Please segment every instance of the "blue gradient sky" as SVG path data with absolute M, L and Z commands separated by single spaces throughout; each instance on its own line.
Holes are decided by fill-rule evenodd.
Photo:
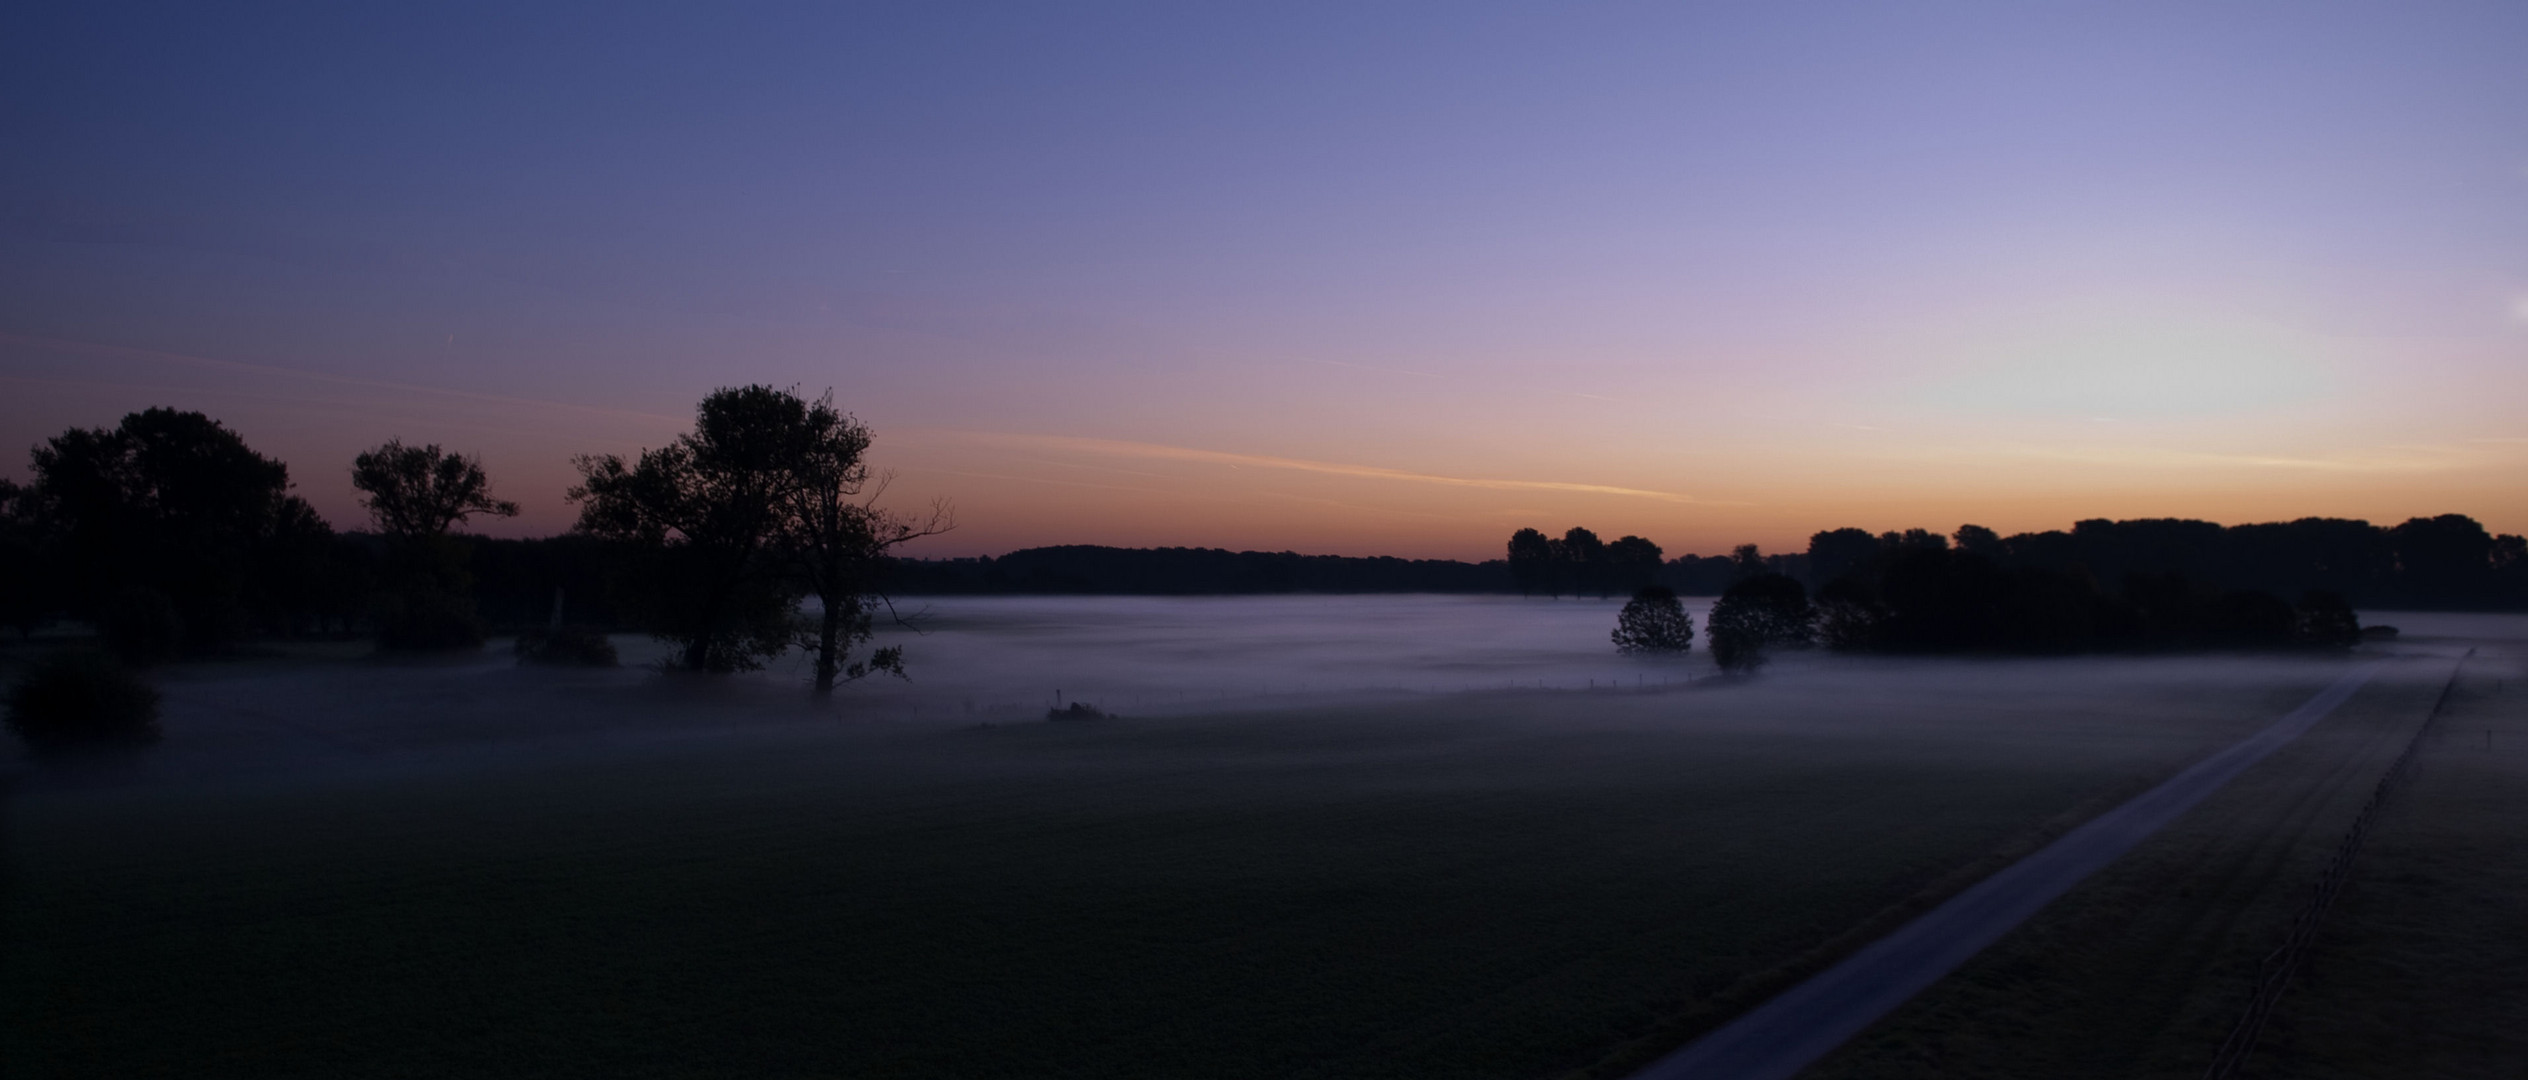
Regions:
M 278 457 L 337 525 L 356 524 L 347 459 L 388 435 L 478 450 L 529 515 L 497 532 L 563 528 L 570 454 L 655 446 L 711 387 L 753 381 L 826 388 L 875 427 L 901 502 L 954 496 L 964 522 L 933 554 L 1077 541 L 1482 556 L 1519 524 L 1642 533 L 1676 550 L 1795 545 L 1822 526 L 2052 528 L 2079 516 L 2192 515 L 2224 520 L 2465 512 L 2512 532 L 2528 517 L 2528 4 L 2298 5 L 910 6 L 13 5 L 0 27 L 0 446 L 156 403 L 204 409 Z

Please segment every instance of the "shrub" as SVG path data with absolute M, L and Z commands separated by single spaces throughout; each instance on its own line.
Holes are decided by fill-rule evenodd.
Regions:
M 565 626 L 549 631 L 531 631 L 518 635 L 514 651 L 521 663 L 561 666 L 613 667 L 619 664 L 617 652 L 608 638 L 593 629 L 579 626 Z
M 1620 652 L 1632 654 L 1682 653 L 1690 650 L 1694 633 L 1693 623 L 1672 590 L 1657 585 L 1638 590 L 1621 612 L 1611 639 Z
M 57 654 L 38 663 L 14 688 L 9 699 L 8 726 L 35 754 L 52 754 L 79 749 L 145 745 L 156 740 L 159 693 L 134 671 L 106 656 L 85 652 Z

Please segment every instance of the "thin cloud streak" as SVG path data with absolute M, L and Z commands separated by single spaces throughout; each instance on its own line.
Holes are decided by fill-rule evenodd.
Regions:
M 1243 454 L 1118 440 L 980 432 L 952 433 L 979 443 L 1155 460 L 1169 460 L 1221 465 L 1236 468 L 1257 467 L 1349 477 L 1496 490 L 1525 490 L 1607 495 L 1695 505 L 1745 505 L 1717 503 L 1683 494 L 1587 483 L 1446 476 L 1371 466 Z
M 918 471 L 944 475 L 1071 487 L 1130 492 L 1145 494 L 1165 494 L 1156 489 L 1088 482 L 938 468 L 926 468 Z

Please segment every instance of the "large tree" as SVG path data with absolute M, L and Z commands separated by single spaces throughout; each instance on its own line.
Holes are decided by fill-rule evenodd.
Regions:
M 481 628 L 474 612 L 467 548 L 449 532 L 473 516 L 516 516 L 518 504 L 492 497 L 489 478 L 477 457 L 447 452 L 434 443 L 415 447 L 391 440 L 355 457 L 351 479 L 376 527 L 392 547 L 393 609 L 381 620 L 380 645 L 392 648 L 469 648 L 481 645 Z
M 2454 513 L 2427 518 L 2415 517 L 2385 532 L 2395 559 L 2398 583 L 2406 599 L 2436 606 L 2484 606 L 2490 598 L 2497 544 L 2494 536 L 2472 518 Z
M 1805 646 L 1814 640 L 1815 615 L 1802 585 L 1785 575 L 1767 572 L 1747 577 L 1731 585 L 1715 603 L 1706 617 L 1706 632 L 1715 660 L 1724 670 L 1746 672 L 1763 665 L 1767 648 L 1779 645 Z
M 1554 542 L 1558 562 L 1575 598 L 1585 592 L 1595 592 L 1603 597 L 1607 593 L 1608 563 L 1607 546 L 1593 531 L 1583 527 L 1574 526 L 1560 539 Z
M 690 670 L 721 671 L 752 670 L 787 649 L 795 633 L 797 593 L 780 554 L 796 464 L 815 451 L 807 414 L 810 406 L 796 395 L 764 386 L 717 389 L 699 403 L 694 431 L 628 461 L 617 455 L 582 456 L 576 460 L 583 482 L 568 492 L 581 509 L 579 528 L 596 536 L 628 542 L 648 556 L 626 583 L 626 603 L 662 638 L 680 645 L 679 663 Z
M 1636 593 L 1654 586 L 1662 563 L 1663 550 L 1655 543 L 1636 535 L 1627 535 L 1606 546 L 1608 574 L 1614 587 Z
M 1854 573 L 1866 573 L 1880 553 L 1880 540 L 1866 530 L 1846 527 L 1818 532 L 1811 536 L 1807 550 L 1810 572 L 1821 585 Z
M 1507 544 L 1507 560 L 1510 573 L 1523 595 L 1529 595 L 1541 588 L 1558 591 L 1554 586 L 1556 545 L 1541 531 L 1531 528 L 1521 528 L 1514 533 Z
M 330 531 L 303 501 L 290 493 L 286 466 L 253 452 L 235 433 L 200 413 L 154 408 L 125 416 L 116 428 L 71 429 L 33 450 L 37 494 L 60 531 L 76 609 L 113 622 L 115 611 L 166 610 L 179 621 L 184 645 L 197 650 L 218 647 L 242 632 L 248 613 L 290 593 L 288 578 L 308 570 L 303 564 L 261 557 L 277 546 L 313 546 Z
M 886 484 L 882 477 L 873 484 L 864 455 L 872 440 L 869 430 L 852 416 L 833 407 L 830 391 L 803 410 L 799 456 L 792 461 L 790 482 L 785 486 L 782 540 L 795 574 L 820 601 L 820 617 L 803 642 L 814 655 L 814 686 L 818 693 L 829 693 L 839 680 L 855 680 L 880 671 L 903 676 L 901 647 L 876 649 L 865 661 L 848 660 L 850 650 L 871 638 L 876 608 L 886 602 L 878 582 L 890 549 L 918 537 L 935 535 L 954 527 L 948 505 L 935 502 L 925 520 L 897 516 L 875 505 Z
M 395 439 L 356 456 L 353 468 L 353 483 L 381 534 L 403 537 L 441 536 L 476 515 L 510 517 L 520 513 L 518 503 L 492 498 L 488 476 L 477 457 L 447 452 L 437 445 L 407 446 Z

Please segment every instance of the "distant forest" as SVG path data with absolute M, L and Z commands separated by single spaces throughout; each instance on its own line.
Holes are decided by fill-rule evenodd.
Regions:
M 1657 544 L 1630 535 L 1608 543 L 1580 527 L 1553 538 L 1533 529 L 1516 533 L 1504 558 L 1479 562 L 1362 558 L 1196 548 L 1045 547 L 1019 550 L 1000 557 L 895 561 L 889 587 L 898 594 L 1101 594 L 1156 595 L 1425 592 L 1617 597 L 1657 584 L 1683 595 L 1715 596 L 1755 572 L 1781 573 L 1815 592 L 1844 578 L 1863 582 L 1892 562 L 1921 552 L 1941 552 L 1950 560 L 1971 559 L 1996 571 L 2074 574 L 2112 593 L 2140 579 L 2294 597 L 2313 591 L 2332 592 L 2362 607 L 2483 610 L 2528 609 L 2528 540 L 2490 533 L 2469 517 L 2451 514 L 2382 527 L 2360 520 L 2312 518 L 2290 522 L 2228 526 L 2185 519 L 2084 520 L 2069 529 L 2004 536 L 1972 524 L 1947 535 L 1920 529 L 1875 534 L 1855 527 L 1820 531 L 1802 552 L 1768 554 L 1749 544 L 1723 555 L 1666 557 Z

